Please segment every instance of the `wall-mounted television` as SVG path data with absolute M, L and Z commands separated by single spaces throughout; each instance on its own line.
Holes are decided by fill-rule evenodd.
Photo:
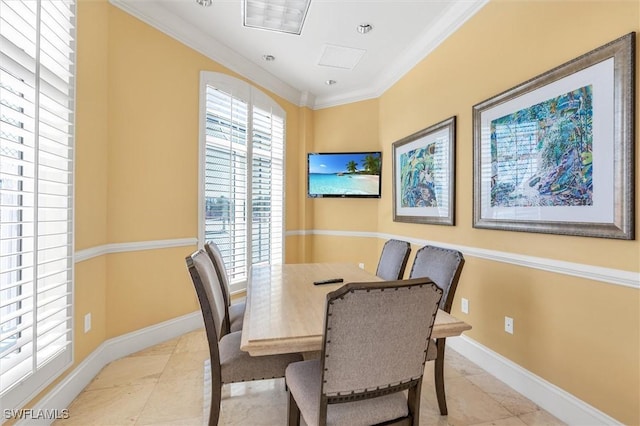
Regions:
M 370 152 L 346 152 L 324 153 L 307 153 L 307 181 L 308 197 L 313 198 L 335 197 L 342 198 L 381 198 L 381 170 L 382 164 L 380 151 L 372 151 Z

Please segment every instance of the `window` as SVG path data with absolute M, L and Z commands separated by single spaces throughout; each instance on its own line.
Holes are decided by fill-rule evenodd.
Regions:
M 75 50 L 75 2 L 71 0 L 24 1 L 14 0 L 0 0 L 0 395 L 5 409 L 17 409 L 24 405 L 71 364 L 72 357 L 73 169 L 73 141 Z
M 283 258 L 284 213 L 284 146 L 285 118 L 284 111 L 272 100 L 258 90 L 241 81 L 222 74 L 203 72 L 201 86 L 201 213 L 201 241 L 213 241 L 220 247 L 230 278 L 231 288 L 241 288 L 246 281 L 249 265 L 261 263 L 281 263 Z

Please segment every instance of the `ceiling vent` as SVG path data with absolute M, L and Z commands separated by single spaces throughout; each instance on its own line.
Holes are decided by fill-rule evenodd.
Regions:
M 280 32 L 300 35 L 309 8 L 310 0 L 243 0 L 243 23 L 245 27 L 256 28 Z
M 325 44 L 318 65 L 351 70 L 357 65 L 367 50 Z

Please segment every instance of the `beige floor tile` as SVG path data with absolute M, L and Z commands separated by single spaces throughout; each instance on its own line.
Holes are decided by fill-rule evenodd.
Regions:
M 155 345 L 143 350 L 130 355 L 131 356 L 140 356 L 163 355 L 171 355 L 175 349 L 178 342 L 180 338 L 175 338 L 159 344 Z
M 203 383 L 202 379 L 198 379 L 184 380 L 177 379 L 173 380 L 166 380 L 158 382 L 149 397 L 147 402 L 138 419 L 137 425 L 146 425 L 163 422 L 174 422 L 184 419 L 189 419 L 200 418 L 203 413 Z
M 564 423 L 549 413 L 543 410 L 539 410 L 534 412 L 521 415 L 519 417 L 526 425 L 533 426 L 561 426 L 566 424 Z
M 208 419 L 211 381 L 206 368 L 209 356 L 205 333 L 203 328 L 168 341 L 114 362 L 105 367 L 69 408 L 71 419 L 56 422 L 56 426 L 101 425 L 205 426 Z M 448 348 L 445 363 L 445 380 L 449 416 L 440 416 L 434 385 L 432 361 L 426 365 L 421 396 L 420 424 L 431 426 L 506 426 L 541 425 L 558 426 L 562 423 L 462 356 Z M 269 426 L 286 424 L 287 398 L 283 378 L 225 385 L 222 390 L 220 425 L 237 426 Z
M 152 355 L 150 356 L 135 356 L 127 357 L 114 361 L 103 368 L 86 389 L 91 390 L 101 389 L 118 386 L 127 386 L 137 384 L 155 384 L 163 371 L 171 355 Z
M 168 361 L 165 368 L 160 377 L 160 382 L 167 380 L 183 379 L 184 380 L 199 380 L 202 382 L 204 377 L 203 372 L 204 361 L 209 359 L 209 350 L 199 350 L 201 351 L 189 352 L 177 352 L 172 355 Z
M 242 425 L 263 426 L 282 425 L 286 424 L 287 408 L 287 394 L 284 387 L 284 379 L 273 379 L 225 385 L 222 393 L 220 425 Z
M 190 352 L 195 352 L 204 350 L 209 351 L 206 335 L 203 328 L 186 334 L 180 337 L 175 349 L 175 353 Z
M 190 418 L 177 419 L 172 421 L 163 421 L 155 423 L 149 423 L 144 426 L 208 426 L 208 422 L 201 416 L 200 417 Z M 141 423 L 136 423 L 137 425 Z
M 469 426 L 527 426 L 522 420 L 517 417 L 509 417 L 509 418 L 491 421 L 473 425 Z
M 476 364 L 470 361 L 455 351 L 448 347 L 447 346 L 445 353 L 445 376 L 449 370 L 453 370 L 463 376 L 468 376 L 486 373 L 483 369 Z
M 153 390 L 155 385 L 151 383 L 134 385 L 114 387 L 103 389 L 83 391 L 69 407 L 69 418 L 55 422 L 56 426 L 78 426 L 103 425 L 107 426 L 120 425 L 134 425 Z
M 492 397 L 513 414 L 517 416 L 523 414 L 530 413 L 538 410 L 538 406 L 520 394 L 498 379 L 488 374 L 487 373 L 467 377 L 470 381 Z
M 490 396 L 472 383 L 465 377 L 461 377 L 446 380 L 446 393 L 448 413 L 447 422 L 452 425 L 471 425 L 496 420 L 504 419 L 514 416 Z M 432 405 L 432 401 L 426 405 Z

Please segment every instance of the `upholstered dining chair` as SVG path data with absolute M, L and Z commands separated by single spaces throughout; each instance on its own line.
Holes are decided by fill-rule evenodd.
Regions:
M 205 250 L 199 250 L 185 259 L 201 308 L 208 342 L 210 357 L 211 383 L 211 401 L 208 425 L 212 426 L 217 425 L 219 421 L 222 384 L 283 377 L 287 364 L 303 360 L 301 354 L 289 354 L 252 357 L 246 352 L 240 350 L 241 336 L 241 331 L 232 332 L 219 338 L 222 331 L 224 320 L 224 302 L 221 289 L 214 266 Z
M 223 335 L 228 333 L 242 330 L 244 316 L 246 305 L 244 300 L 235 303 L 231 303 L 228 274 L 224 262 L 221 251 L 218 245 L 211 241 L 205 243 L 205 249 L 213 263 L 216 270 L 222 291 L 225 305 L 225 316 L 226 320 L 224 326 Z
M 403 278 L 406 266 L 411 250 L 410 243 L 394 239 L 390 239 L 384 244 L 376 271 L 377 276 L 385 280 L 399 280 Z
M 301 415 L 308 426 L 327 425 L 419 424 L 420 393 L 429 342 L 442 291 L 428 277 L 411 280 L 381 281 L 366 283 L 349 283 L 328 294 L 326 298 L 323 344 L 320 358 L 293 363 L 286 368 L 285 378 L 289 393 L 288 425 L 299 425 Z
M 440 302 L 440 309 L 450 314 L 456 289 L 465 261 L 460 251 L 427 245 L 419 249 L 416 253 L 409 278 L 428 277 L 443 290 L 443 296 Z M 444 380 L 444 361 L 446 338 L 433 339 L 427 355 L 428 361 L 434 361 L 434 375 L 435 387 L 439 408 L 442 415 L 447 415 L 447 410 Z

